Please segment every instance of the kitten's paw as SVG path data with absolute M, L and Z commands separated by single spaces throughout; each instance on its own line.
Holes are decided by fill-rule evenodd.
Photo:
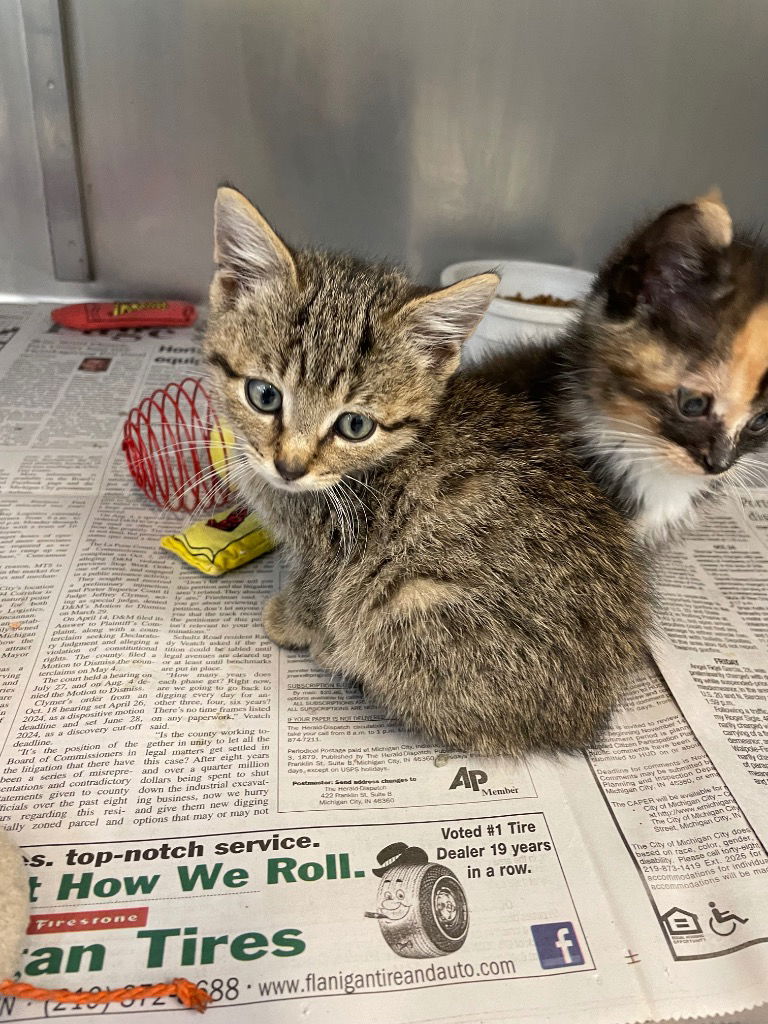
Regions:
M 262 619 L 265 630 L 270 640 L 280 647 L 290 649 L 307 649 L 314 639 L 314 633 L 294 616 L 291 613 L 283 594 L 281 593 L 271 598 L 264 606 Z

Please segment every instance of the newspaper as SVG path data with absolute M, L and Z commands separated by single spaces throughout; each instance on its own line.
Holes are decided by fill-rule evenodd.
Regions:
M 755 488 L 738 503 L 712 504 L 697 531 L 661 559 L 661 631 L 654 665 L 630 686 L 604 744 L 582 756 L 515 761 L 477 759 L 434 747 L 400 731 L 354 689 L 314 667 L 303 655 L 277 650 L 262 633 L 260 607 L 282 584 L 279 552 L 213 580 L 158 548 L 161 535 L 178 530 L 181 518 L 154 508 L 131 482 L 120 447 L 127 410 L 159 385 L 200 374 L 199 329 L 79 333 L 52 326 L 48 306 L 7 308 L 0 313 L 4 344 L 0 356 L 0 822 L 22 845 L 29 869 L 32 911 L 21 977 L 40 986 L 95 989 L 187 977 L 208 987 L 216 1010 L 232 1021 L 466 1022 L 497 1021 L 608 1024 L 725 1014 L 744 1024 L 768 1022 L 768 966 L 768 617 L 768 490 Z M 111 1014 L 184 1012 L 168 998 L 86 1008 L 0 999 L 0 1021 Z

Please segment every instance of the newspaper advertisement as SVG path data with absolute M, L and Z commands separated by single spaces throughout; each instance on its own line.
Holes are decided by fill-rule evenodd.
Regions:
M 186 566 L 158 544 L 188 518 L 155 508 L 132 483 L 120 445 L 127 412 L 159 385 L 201 375 L 199 328 L 79 333 L 52 325 L 48 306 L 0 311 L 0 327 L 9 334 L 0 353 L 0 823 L 21 845 L 29 872 L 31 914 L 20 977 L 36 986 L 91 990 L 188 978 L 204 985 L 228 1020 L 387 1022 L 563 1021 L 614 1024 L 729 1014 L 743 1024 L 766 1024 L 768 995 L 768 820 L 766 816 L 768 705 L 765 598 L 768 575 L 768 491 L 759 487 L 709 507 L 698 530 L 667 553 L 659 566 L 662 596 L 655 661 L 629 688 L 604 742 L 581 756 L 486 761 L 434 747 L 401 731 L 352 686 L 316 668 L 304 654 L 277 650 L 263 633 L 260 609 L 282 583 L 279 551 L 215 579 Z M 88 1007 L 0 998 L 0 1021 L 73 1015 L 189 1013 L 169 997 Z

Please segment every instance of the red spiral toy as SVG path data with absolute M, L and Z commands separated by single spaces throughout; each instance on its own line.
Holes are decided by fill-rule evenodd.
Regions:
M 229 503 L 233 497 L 211 461 L 211 436 L 217 430 L 222 437 L 222 428 L 202 381 L 193 377 L 156 390 L 130 411 L 124 427 L 122 447 L 133 479 L 148 498 L 162 508 L 174 511 L 204 512 Z

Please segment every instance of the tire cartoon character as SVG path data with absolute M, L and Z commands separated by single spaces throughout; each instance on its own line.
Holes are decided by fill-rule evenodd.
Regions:
M 429 958 L 450 954 L 461 948 L 467 936 L 469 919 L 467 899 L 460 881 L 450 869 L 431 862 L 423 849 L 402 843 L 394 843 L 384 848 L 377 856 L 378 866 L 372 872 L 381 879 L 378 890 L 376 912 L 367 912 L 365 916 L 377 919 L 385 941 L 400 957 Z

